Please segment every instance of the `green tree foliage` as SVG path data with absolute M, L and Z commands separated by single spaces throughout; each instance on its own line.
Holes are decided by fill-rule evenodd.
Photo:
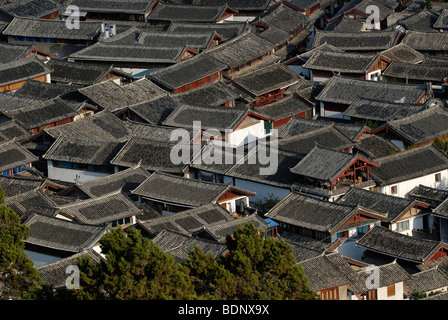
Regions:
M 37 271 L 34 267 L 32 262 L 23 250 L 25 246 L 23 239 L 26 239 L 29 233 L 29 228 L 21 223 L 18 215 L 10 208 L 2 204 L 0 206 L 0 299 L 31 299 L 35 297 L 35 292 L 41 286 L 42 281 Z M 3 191 L 1 191 L 1 199 L 4 199 Z
M 268 197 L 264 197 L 263 200 L 255 201 L 253 203 L 253 207 L 257 210 L 260 215 L 264 215 L 265 214 L 277 204 L 280 200 L 277 196 L 276 198 L 272 193 L 268 193 Z
M 74 291 L 75 297 L 79 299 L 145 300 L 150 299 L 189 299 L 194 298 L 194 288 L 188 275 L 188 269 L 175 262 L 174 257 L 161 251 L 152 241 L 141 236 L 140 231 L 134 228 L 129 228 L 126 233 L 120 228 L 116 228 L 104 236 L 100 242 L 102 251 L 107 259 L 99 264 L 95 264 L 87 257 L 79 260 L 80 275 L 80 289 Z
M 264 240 L 264 235 L 251 224 L 240 226 L 233 236 L 227 238 L 228 253 L 220 257 L 216 258 L 210 254 L 206 254 L 197 246 L 189 254 L 185 262 L 181 264 L 177 263 L 172 255 L 162 251 L 152 241 L 141 236 L 140 231 L 131 227 L 125 231 L 119 228 L 113 230 L 101 239 L 100 244 L 106 259 L 100 263 L 93 263 L 87 255 L 78 261 L 80 272 L 80 289 L 71 291 L 73 299 L 99 299 L 136 299 L 140 300 L 153 299 L 205 299 L 209 300 L 254 299 L 318 299 L 317 295 L 308 287 L 308 280 L 301 267 L 297 265 L 290 246 L 285 241 L 269 238 Z

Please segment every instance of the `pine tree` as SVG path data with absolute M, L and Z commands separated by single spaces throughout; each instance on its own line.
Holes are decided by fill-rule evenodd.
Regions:
M 23 250 L 25 246 L 23 240 L 26 239 L 29 233 L 29 228 L 20 222 L 20 217 L 10 208 L 0 203 L 0 299 L 32 299 L 39 288 L 42 282 L 40 277 L 32 262 Z M 3 203 L 4 195 L 2 189 L 0 198 Z

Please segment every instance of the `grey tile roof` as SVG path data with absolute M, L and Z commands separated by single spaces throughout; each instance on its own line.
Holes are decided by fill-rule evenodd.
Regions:
M 339 230 L 343 223 L 353 216 L 357 212 L 360 207 L 356 205 L 347 205 L 325 201 L 299 193 L 292 191 L 288 196 L 284 198 L 267 213 L 265 216 L 279 222 L 295 226 L 332 234 Z M 387 215 L 365 208 L 373 213 L 375 217 L 372 216 L 371 220 L 379 219 L 384 220 Z
M 44 184 L 46 180 L 44 179 L 31 178 L 19 176 L 12 176 L 0 175 L 0 185 L 3 189 L 6 198 L 11 197 L 39 188 Z
M 31 137 L 31 133 L 27 130 L 21 126 L 19 125 L 14 121 L 8 121 L 8 122 L 0 124 L 0 143 L 12 141 L 12 140 L 19 141 L 25 140 L 27 138 Z
M 431 107 L 420 112 L 409 115 L 400 119 L 388 121 L 385 125 L 389 128 L 411 143 L 415 144 L 428 141 L 448 134 L 448 112 L 444 107 L 438 106 Z
M 365 234 L 362 238 L 356 241 L 357 244 L 367 249 L 386 255 L 416 263 L 424 263 L 428 257 L 438 249 L 442 242 L 435 241 L 415 238 L 415 237 L 404 235 L 394 231 L 392 231 L 384 227 L 376 226 Z
M 4 114 L 15 121 L 28 130 L 49 124 L 54 122 L 72 117 L 79 114 L 81 108 L 85 105 L 82 103 L 72 104 L 58 97 L 53 99 L 40 102 L 40 103 L 14 110 L 5 111 Z
M 434 25 L 438 19 L 439 15 L 424 9 L 410 16 L 398 21 L 398 24 L 406 28 L 407 30 L 425 32 L 437 32 L 437 30 L 433 28 Z
M 223 105 L 228 102 L 234 101 L 236 99 L 240 98 L 240 96 L 237 92 L 227 85 L 221 80 L 216 80 L 216 81 L 188 91 L 181 93 L 177 94 L 173 94 L 172 97 L 181 102 L 181 104 L 192 105 L 198 105 L 219 106 Z
M 433 28 L 438 29 L 447 29 L 448 27 L 448 9 L 443 9 L 440 14 L 438 18 L 434 24 L 433 23 Z
M 305 274 L 309 280 L 309 285 L 312 290 L 317 291 L 351 284 L 358 278 L 356 273 L 339 253 L 332 253 L 330 254 L 316 257 L 300 262 L 299 264 L 304 270 Z
M 217 35 L 214 31 L 210 31 L 206 33 L 198 33 L 176 32 L 171 32 L 167 31 L 163 32 L 153 31 L 146 31 L 140 33 L 138 39 L 138 43 L 146 46 L 168 48 L 175 48 L 177 47 L 182 48 L 187 47 L 198 51 L 202 50 L 211 46 L 214 39 Z
M 430 187 L 422 185 L 418 185 L 408 193 L 408 196 L 414 199 L 422 201 L 432 205 L 433 207 L 437 206 L 447 198 L 448 198 L 448 190 L 443 190 Z
M 201 121 L 201 128 L 204 130 L 211 128 L 223 131 L 227 129 L 235 129 L 242 119 L 249 113 L 249 109 L 245 107 L 232 107 L 232 108 L 221 106 L 210 107 L 200 106 L 181 105 L 174 110 L 165 120 L 162 124 L 167 126 L 190 129 L 193 128 L 194 121 Z
M 261 22 L 269 26 L 269 28 L 273 27 L 277 29 L 287 33 L 291 36 L 293 34 L 297 31 L 305 27 L 310 20 L 308 16 L 304 15 L 303 13 L 288 6 L 283 4 L 281 4 L 272 10 L 267 11 L 263 14 L 257 19 L 251 22 L 253 24 L 257 22 Z
M 237 231 L 239 226 L 249 223 L 255 226 L 258 230 L 262 231 L 266 230 L 270 225 L 262 219 L 258 214 L 255 213 L 242 218 L 234 219 L 227 221 L 222 221 L 216 222 L 207 226 L 201 230 L 195 233 L 198 236 L 210 237 L 215 240 L 219 242 L 224 242 L 228 236 L 233 236 L 235 231 Z
M 29 236 L 25 239 L 25 243 L 35 245 L 41 247 L 76 253 L 84 250 L 90 248 L 97 243 L 106 232 L 108 228 L 97 226 L 91 226 L 60 219 L 37 214 L 34 214 L 23 223 L 29 227 Z
M 209 56 L 224 64 L 229 68 L 233 69 L 243 65 L 264 55 L 270 54 L 273 48 L 272 44 L 263 39 L 250 31 L 247 31 L 219 45 L 206 50 L 205 53 Z
M 380 20 L 381 21 L 383 20 L 396 9 L 398 5 L 396 1 L 392 0 L 356 0 L 345 3 L 339 11 L 337 15 L 345 14 L 354 9 L 358 12 L 363 13 L 368 16 L 372 13 L 367 11 L 368 6 L 373 5 L 377 6 L 379 8 Z
M 152 73 L 148 75 L 148 78 L 169 89 L 172 90 L 176 89 L 221 71 L 227 67 L 222 63 L 204 54 L 199 54 L 189 58 L 169 67 Z
M 375 180 L 378 185 L 386 185 L 419 177 L 439 171 L 444 170 L 448 168 L 448 157 L 436 147 L 432 145 L 423 145 L 425 146 L 415 148 L 395 154 L 375 159 L 376 163 L 380 164 L 380 167 L 376 167 L 371 170 L 371 177 Z
M 15 141 L 9 141 L 4 143 L 0 144 L 0 172 L 24 165 L 28 163 L 37 161 L 39 158 L 30 152 Z
M 299 81 L 299 77 L 297 73 L 294 72 L 284 65 L 279 63 L 275 63 L 264 67 L 255 69 L 233 78 L 232 81 L 234 83 L 239 87 L 247 91 L 253 96 L 259 96 L 275 90 L 286 88 L 295 84 Z
M 75 186 L 88 195 L 92 197 L 98 197 L 103 195 L 109 193 L 119 190 L 126 194 L 130 194 L 130 191 L 134 189 L 149 177 L 151 175 L 146 170 L 139 166 L 136 166 L 113 174 L 105 177 L 93 180 L 82 182 L 78 182 Z
M 446 199 L 440 203 L 434 210 L 433 208 L 433 214 L 435 214 L 437 216 L 445 218 L 448 217 L 448 202 Z
M 360 206 L 387 215 L 388 221 L 392 223 L 402 214 L 409 210 L 415 203 L 415 201 L 409 199 L 387 195 L 358 188 L 352 188 L 336 202 L 342 204 L 350 206 Z
M 64 8 L 64 5 L 60 1 L 44 0 L 22 0 L 22 1 L 5 4 L 0 6 L 0 11 L 1 11 L 13 17 L 21 17 L 40 18 L 52 13 L 58 12 Z
M 410 275 L 409 279 L 404 282 L 404 292 L 406 296 L 411 296 L 414 290 L 420 292 L 424 291 L 425 292 L 436 291 L 448 287 L 448 279 L 447 275 L 436 266 L 436 267 Z
M 177 142 L 152 140 L 139 138 L 140 137 L 131 137 L 128 141 L 120 150 L 112 160 L 110 163 L 114 165 L 128 168 L 133 167 L 139 164 L 144 168 L 152 172 L 159 171 L 174 174 L 182 174 L 186 164 L 181 163 L 176 164 L 171 161 L 171 151 L 177 144 Z M 193 147 L 192 149 L 188 144 L 188 150 L 190 150 L 190 160 L 192 157 Z
M 365 99 L 361 98 L 354 101 L 343 113 L 346 116 L 362 119 L 367 119 L 377 121 L 386 121 L 404 118 L 420 112 L 426 109 L 428 105 L 422 104 L 399 103 L 377 100 Z
M 168 32 L 191 33 L 207 33 L 211 31 L 215 32 L 223 38 L 223 41 L 226 41 L 241 34 L 249 28 L 249 24 L 242 22 L 211 23 L 205 23 L 183 22 L 172 22 L 167 30 Z
M 189 236 L 173 231 L 165 229 L 157 234 L 152 240 L 161 250 L 174 256 L 177 262 L 182 263 L 186 261 L 189 253 L 191 251 L 198 245 L 205 254 L 209 254 L 216 258 L 223 255 L 227 252 L 227 247 L 225 244 Z
M 383 71 L 382 76 L 390 78 L 394 78 L 412 80 L 420 80 L 420 82 L 429 81 L 443 83 L 448 80 L 448 62 L 443 66 L 440 64 L 436 66 L 434 65 L 429 65 L 424 62 L 420 64 L 409 63 L 394 61 L 387 67 L 387 69 Z
M 431 33 L 427 32 L 412 31 L 408 31 L 403 39 L 403 43 L 416 50 L 421 52 L 434 51 L 448 51 L 448 34 L 446 33 L 435 32 Z
M 278 143 L 279 149 L 305 155 L 309 153 L 317 144 L 329 148 L 336 150 L 341 150 L 352 147 L 355 143 L 354 141 L 350 139 L 338 130 L 334 125 L 329 125 L 331 126 L 319 129 L 300 135 L 296 135 L 289 138 L 280 139 Z
M 55 98 L 59 96 L 63 99 L 76 100 L 80 95 L 78 92 L 78 88 L 80 88 L 80 85 L 67 84 L 59 83 L 49 83 L 30 79 L 25 82 L 23 86 L 14 93 L 14 97 L 19 98 L 33 99 L 43 101 Z
M 93 249 L 87 249 L 79 253 L 74 254 L 69 257 L 59 260 L 55 262 L 43 265 L 36 268 L 40 276 L 45 283 L 51 285 L 56 289 L 61 288 L 66 288 L 66 282 L 67 276 L 66 269 L 68 266 L 77 265 L 78 263 L 78 259 L 84 257 L 88 256 L 93 263 L 98 263 L 104 259 L 102 256 Z
M 425 57 L 424 55 L 405 44 L 402 42 L 397 45 L 389 49 L 385 50 L 380 53 L 382 57 L 384 57 L 392 61 L 406 62 L 411 63 L 418 63 L 423 61 Z
M 401 33 L 397 30 L 391 31 L 361 32 L 357 32 L 351 33 L 347 32 L 321 31 L 316 30 L 313 45 L 313 49 L 325 43 L 329 44 L 339 49 L 346 51 L 382 51 L 391 48 L 396 44 Z
M 145 121 L 151 124 L 160 125 L 177 107 L 181 105 L 179 101 L 171 96 L 166 96 L 152 100 L 143 102 L 138 104 L 130 106 L 129 109 Z
M 302 112 L 311 111 L 312 107 L 307 103 L 293 95 L 290 95 L 282 99 L 276 101 L 267 105 L 261 106 L 256 108 L 257 113 L 264 115 L 272 121 L 282 120 L 288 117 L 297 115 Z
M 61 161 L 94 165 L 109 165 L 111 160 L 118 152 L 122 148 L 124 143 L 109 141 L 98 140 L 61 135 L 52 145 L 43 156 L 44 159 L 56 161 Z
M 338 76 L 333 76 L 328 82 L 320 93 L 315 99 L 319 101 L 336 103 L 349 105 L 358 99 L 361 98 L 372 100 L 379 100 L 385 102 L 408 103 L 417 103 L 426 93 L 426 86 L 418 85 L 409 85 L 388 83 L 373 81 L 367 81 L 353 78 L 349 78 Z
M 154 141 L 161 142 L 167 142 L 171 140 L 171 134 L 177 129 L 170 127 L 150 124 L 135 122 L 127 120 L 126 127 L 128 127 L 132 136 L 137 138 Z M 190 131 L 187 131 L 183 136 L 187 141 L 191 141 L 193 138 Z
M 48 66 L 53 69 L 53 73 L 51 75 L 51 79 L 53 82 L 74 84 L 79 85 L 86 85 L 84 86 L 92 85 L 99 82 L 112 70 L 112 65 L 108 66 L 98 65 L 74 63 L 66 61 L 60 60 L 52 59 L 46 63 Z
M 8 63 L 0 64 L 0 86 L 2 86 L 10 84 L 15 83 L 45 75 L 50 74 L 53 70 L 45 64 L 39 60 L 36 56 L 33 55 L 26 58 L 16 60 Z
M 186 47 L 167 48 L 146 46 L 137 43 L 135 44 L 124 44 L 112 42 L 100 41 L 84 49 L 77 51 L 69 56 L 70 59 L 81 61 L 107 62 L 111 64 L 126 63 L 166 64 L 174 64 L 178 62 L 186 50 Z
M 91 116 L 80 119 L 74 122 L 51 128 L 44 129 L 49 135 L 55 139 L 62 135 L 90 139 L 94 137 L 103 141 L 113 141 L 122 142 L 128 140 L 130 133 L 124 122 L 107 110 L 103 110 Z
M 93 102 L 103 108 L 112 112 L 115 112 L 137 104 L 154 100 L 166 96 L 166 92 L 150 81 L 146 77 L 123 86 L 118 85 L 112 80 L 110 80 L 79 89 L 80 93 Z
M 410 274 L 394 260 L 393 262 L 386 264 L 377 266 L 377 270 L 379 277 L 378 288 L 384 287 L 395 284 L 402 283 L 406 284 L 406 283 L 410 278 Z M 359 275 L 359 280 L 355 287 L 350 286 L 350 290 L 355 293 L 366 293 L 371 290 L 365 285 L 369 282 L 372 272 L 373 271 L 366 271 L 366 267 L 361 269 L 357 271 L 358 277 Z
M 250 11 L 255 10 L 255 11 L 262 10 L 266 10 L 269 6 L 272 0 L 248 0 L 244 1 L 236 0 L 192 0 L 192 5 L 205 5 L 220 6 L 226 4 L 232 8 L 238 10 L 246 11 Z
M 159 2 L 157 6 L 152 10 L 148 16 L 148 21 L 179 21 L 198 22 L 209 23 L 216 22 L 220 21 L 222 17 L 226 10 L 234 10 L 229 8 L 226 4 L 219 6 L 215 5 L 205 6 L 197 6 L 173 4 L 163 3 L 165 2 Z
M 131 192 L 134 194 L 157 201 L 166 202 L 194 207 L 198 207 L 203 205 L 215 203 L 222 194 L 231 188 L 229 185 L 208 182 L 186 178 L 158 172 L 155 172 L 135 189 Z
M 190 236 L 195 232 L 204 228 L 208 228 L 211 224 L 228 222 L 236 219 L 225 209 L 221 205 L 213 203 L 194 208 L 169 215 L 144 221 L 139 221 L 139 226 L 144 230 L 150 234 L 153 235 L 159 234 L 165 230 L 173 231 L 180 234 Z
M 1 64 L 10 62 L 22 58 L 27 54 L 30 52 L 33 47 L 32 45 L 13 44 L 7 43 L 0 43 L 0 62 Z
M 79 201 L 74 203 L 58 207 L 57 212 L 78 222 L 91 225 L 103 225 L 110 222 L 127 217 L 134 216 L 139 214 L 143 211 L 137 207 L 133 201 L 120 190 L 114 192 L 86 200 Z
M 61 39 L 91 41 L 94 40 L 99 34 L 99 23 L 95 22 L 85 22 L 87 21 L 80 22 L 80 29 L 70 29 L 66 28 L 66 22 L 62 20 L 36 19 L 32 18 L 23 18 L 15 17 L 3 31 L 2 34 L 8 36 L 36 37 L 40 38 Z
M 72 0 L 68 2 L 68 5 L 74 5 L 79 7 L 81 11 L 94 12 L 111 12 L 116 13 L 116 12 L 132 14 L 146 14 L 148 11 L 157 1 L 153 0 L 139 0 L 130 2 L 125 0 L 113 0 L 109 1 L 99 0 Z
M 380 158 L 400 151 L 400 149 L 393 144 L 387 140 L 383 138 L 378 135 L 372 134 L 367 135 L 363 135 L 357 142 L 358 142 L 354 147 L 354 149 L 364 154 L 373 159 Z
M 32 214 L 36 212 L 40 214 L 44 214 L 48 216 L 52 216 L 56 210 L 56 205 L 49 197 L 49 196 L 39 189 L 34 189 L 9 197 L 5 198 L 5 204 L 12 209 L 21 217 L 22 221 L 24 220 Z
M 379 54 L 364 54 L 348 52 L 334 52 L 317 50 L 303 66 L 305 68 L 320 71 L 328 71 L 338 73 L 338 72 L 347 73 L 355 73 L 366 74 L 379 59 Z
M 331 149 L 318 145 L 316 145 L 298 164 L 290 169 L 293 174 L 300 175 L 317 179 L 324 181 L 332 181 L 342 172 L 357 159 L 367 160 L 371 163 L 374 162 L 362 157 L 358 154 L 349 153 Z

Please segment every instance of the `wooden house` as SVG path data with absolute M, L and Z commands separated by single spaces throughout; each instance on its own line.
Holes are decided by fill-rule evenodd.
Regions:
M 403 43 L 407 45 L 415 50 L 420 52 L 424 54 L 428 54 L 430 56 L 435 56 L 444 57 L 448 56 L 448 47 L 447 43 L 448 35 L 447 33 L 439 32 L 426 32 L 412 31 L 408 31 L 403 39 Z
M 89 46 L 97 41 L 100 35 L 100 26 L 98 22 L 80 22 L 80 29 L 70 29 L 66 28 L 66 22 L 62 20 L 55 20 L 28 18 L 15 17 L 2 32 L 3 35 L 7 37 L 7 42 L 10 43 L 26 44 L 33 43 L 39 48 L 40 43 L 44 44 L 73 45 Z
M 95 198 L 79 201 L 57 207 L 55 217 L 84 224 L 90 225 L 111 227 L 114 228 L 119 226 L 125 228 L 136 224 L 136 217 L 143 212 L 141 211 L 131 199 L 118 190 Z
M 52 261 L 52 260 L 47 263 L 40 264 L 35 261 L 35 266 L 40 276 L 45 283 L 52 286 L 56 290 L 62 289 L 66 289 L 67 272 L 66 274 L 67 267 L 77 265 L 79 258 L 88 257 L 92 263 L 100 263 L 104 258 L 101 254 L 96 251 L 96 247 L 91 249 L 87 249 L 81 252 L 73 254 L 68 257 L 60 259 L 56 261 Z
M 434 106 L 398 119 L 393 119 L 380 126 L 373 131 L 374 134 L 382 135 L 384 137 L 389 140 L 402 150 L 409 147 L 416 147 L 428 144 L 432 144 L 438 141 L 446 141 L 448 138 L 448 127 L 446 123 L 448 115 L 447 110 L 441 106 Z
M 361 235 L 387 219 L 387 215 L 383 213 L 378 212 L 359 206 L 352 206 L 330 202 L 314 198 L 298 192 L 292 191 L 288 196 L 283 199 L 266 214 L 267 217 L 279 223 L 279 229 L 280 235 L 283 230 L 292 233 L 297 234 L 303 237 L 318 240 L 322 240 L 331 244 Z
M 187 3 L 195 5 L 210 6 L 221 6 L 225 4 L 237 11 L 233 16 L 231 21 L 250 21 L 257 17 L 261 14 L 268 10 L 273 2 L 272 0 L 254 0 L 249 2 L 245 1 L 244 2 L 237 0 L 194 0 L 190 1 L 182 1 L 182 3 Z M 176 3 L 176 1 L 164 0 L 166 2 L 171 2 Z
M 3 113 L 4 115 L 13 120 L 32 133 L 35 134 L 46 128 L 51 128 L 75 121 L 75 117 L 77 119 L 81 118 L 86 114 L 91 114 L 91 107 L 87 104 L 83 102 L 79 102 L 75 104 L 65 101 L 58 97 L 53 99 L 44 101 L 37 101 L 29 106 L 18 109 L 5 111 Z
M 195 122 L 200 122 L 200 131 L 209 131 L 208 135 L 212 134 L 210 130 L 215 130 L 213 134 L 221 134 L 212 138 L 232 146 L 233 148 L 253 142 L 266 137 L 271 134 L 272 124 L 266 116 L 260 114 L 255 110 L 248 109 L 247 107 L 212 107 L 183 105 L 175 109 L 163 122 L 163 125 L 175 128 L 194 129 Z
M 445 189 L 448 164 L 448 158 L 443 152 L 436 147 L 430 144 L 404 151 L 391 155 L 375 159 L 380 166 L 372 169 L 371 176 L 376 183 L 375 191 L 386 194 L 404 197 L 414 188 L 419 185 L 422 185 L 434 188 Z
M 69 182 L 82 181 L 86 181 L 95 179 L 109 175 L 114 173 L 114 167 L 110 162 L 124 144 L 116 141 L 107 141 L 61 135 L 52 145 L 42 157 L 47 160 L 48 177 L 52 179 Z
M 202 53 L 164 69 L 152 73 L 148 75 L 148 78 L 166 90 L 175 94 L 188 91 L 210 83 L 216 80 L 221 80 L 223 77 L 222 73 L 226 66 L 222 63 Z
M 416 292 L 425 294 L 427 296 L 432 296 L 441 294 L 447 292 L 448 288 L 448 278 L 445 272 L 443 271 L 436 265 L 436 266 L 410 275 L 409 279 L 404 282 L 405 296 L 410 299 L 415 299 L 414 295 Z
M 20 59 L 25 58 L 31 55 L 36 55 L 38 58 L 45 59 L 52 57 L 54 58 L 55 56 L 49 53 L 43 51 L 37 48 L 33 45 L 9 44 L 11 43 L 2 42 L 0 45 L 0 64 L 8 63 Z
M 80 15 L 85 20 L 97 20 L 126 21 L 147 21 L 147 18 L 152 9 L 156 6 L 158 2 L 157 0 L 143 1 L 134 1 L 131 6 L 129 3 L 117 0 L 107 1 L 107 2 L 95 0 L 71 0 L 66 4 L 76 6 L 80 9 Z
M 427 100 L 427 89 L 426 85 L 410 85 L 386 83 L 378 81 L 367 81 L 359 79 L 344 77 L 335 75 L 326 83 L 324 89 L 314 98 L 320 103 L 320 116 L 330 118 L 350 119 L 343 114 L 351 104 L 360 98 L 374 100 L 379 100 L 383 102 L 390 102 L 414 104 L 423 103 Z
M 97 106 L 102 110 L 106 110 L 114 114 L 119 117 L 123 118 L 129 114 L 129 108 L 136 105 L 166 96 L 167 92 L 145 78 L 124 85 L 119 85 L 113 79 L 80 88 L 78 90 L 90 104 Z
M 391 230 L 404 234 L 412 236 L 414 232 L 420 234 L 430 234 L 435 231 L 434 224 L 431 214 L 431 209 L 427 203 L 420 201 L 383 194 L 359 188 L 353 188 L 337 201 L 338 204 L 343 204 L 353 206 L 360 206 L 374 211 L 383 213 L 387 216 L 387 220 L 381 222 L 381 225 Z
M 376 266 L 375 266 L 373 270 L 366 266 L 362 267 L 356 271 L 359 278 L 359 280 L 349 287 L 351 300 L 404 300 L 407 295 L 407 284 L 411 276 L 396 260 L 392 261 L 392 262 Z M 375 284 L 371 279 L 374 271 L 378 276 L 378 280 Z
M 155 172 L 135 189 L 131 192 L 138 197 L 141 201 L 152 203 L 163 215 L 167 215 L 208 204 L 216 203 L 224 207 L 230 214 L 243 215 L 249 205 L 249 196 L 255 196 L 255 192 L 249 191 L 226 184 L 221 184 L 195 180 L 158 172 Z
M 419 113 L 428 108 L 428 104 L 424 103 L 416 104 L 410 103 L 388 102 L 380 100 L 375 100 L 360 98 L 355 101 L 343 112 L 343 116 L 350 119 L 351 123 L 362 122 L 366 123 L 370 122 L 372 132 L 378 133 L 375 130 L 382 126 L 389 121 L 392 121 L 408 117 Z
M 421 62 L 426 58 L 423 54 L 410 47 L 402 42 L 396 45 L 389 49 L 380 52 L 381 56 L 393 62 L 395 61 L 408 63 L 412 63 L 416 64 Z
M 13 140 L 0 144 L 0 148 L 2 156 L 0 160 L 0 173 L 3 175 L 9 175 L 11 176 L 19 174 L 22 172 L 24 167 L 32 168 L 32 163 L 38 160 L 38 158 L 23 147 L 18 143 Z
M 249 72 L 247 72 L 233 78 L 232 83 L 241 90 L 242 90 L 251 97 L 249 101 L 247 101 L 252 107 L 256 108 L 260 106 L 266 105 L 284 97 L 284 92 L 291 86 L 299 82 L 299 78 L 297 74 L 278 62 L 261 68 L 255 68 Z
M 356 241 L 357 245 L 361 246 L 367 250 L 364 253 L 364 257 L 374 257 L 383 261 L 392 261 L 395 259 L 404 267 L 414 270 L 418 270 L 417 265 L 429 263 L 429 262 L 446 256 L 448 252 L 448 246 L 445 242 L 441 241 L 428 240 L 402 234 L 380 226 L 376 226 L 366 233 L 363 237 Z
M 111 65 L 108 66 L 89 64 L 74 63 L 61 60 L 51 59 L 45 64 L 54 70 L 51 75 L 51 83 L 68 84 L 83 86 L 89 86 L 94 84 L 112 80 L 118 84 L 122 84 L 131 76 L 116 69 Z
M 381 80 L 382 73 L 389 65 L 391 61 L 377 54 L 365 54 L 349 52 L 341 52 L 323 51 L 319 50 L 312 55 L 302 67 L 311 71 L 310 79 L 314 81 L 326 81 L 331 78 L 336 73 L 343 76 L 366 80 L 371 80 L 376 81 Z
M 273 50 L 274 46 L 269 42 L 249 30 L 215 47 L 205 50 L 205 54 L 225 65 L 223 72 L 223 77 L 231 79 L 233 77 L 244 72 L 245 72 L 258 65 L 279 60 L 278 56 L 273 55 Z
M 350 296 L 349 287 L 358 282 L 358 277 L 355 271 L 351 267 L 349 263 L 345 260 L 343 256 L 338 253 L 332 253 L 330 254 L 317 256 L 300 262 L 299 264 L 303 269 L 305 274 L 309 280 L 309 287 L 318 294 L 322 300 L 350 300 Z
M 29 235 L 25 241 L 25 249 L 28 251 L 47 254 L 61 258 L 65 258 L 88 249 L 98 246 L 99 241 L 103 235 L 107 233 L 107 228 L 103 226 L 88 225 L 47 216 L 40 214 L 34 214 L 23 223 L 29 228 Z
M 371 187 L 375 185 L 371 175 L 374 168 L 379 167 L 377 160 L 373 161 L 360 155 L 332 149 L 316 145 L 306 156 L 290 169 L 291 173 L 295 175 L 297 181 L 294 187 L 297 190 L 317 196 L 322 196 L 327 199 L 332 200 L 348 191 L 349 187 L 354 185 L 363 188 Z
M 44 82 L 51 82 L 51 74 L 54 70 L 42 62 L 34 55 L 26 58 L 20 59 L 6 63 L 0 65 L 0 92 L 13 92 L 21 88 L 28 79 Z
M 156 239 L 158 235 L 166 230 L 187 236 L 191 236 L 195 233 L 211 225 L 237 220 L 224 208 L 220 204 L 213 203 L 182 211 L 168 215 L 146 220 L 138 219 L 138 223 L 136 227 L 140 229 L 144 235 L 150 238 Z
M 399 40 L 401 39 L 402 33 L 398 30 L 388 30 L 372 32 L 347 32 L 325 31 L 316 30 L 312 48 L 316 48 L 325 43 L 333 46 L 341 50 L 349 52 L 368 53 L 377 53 L 391 48 L 398 44 Z

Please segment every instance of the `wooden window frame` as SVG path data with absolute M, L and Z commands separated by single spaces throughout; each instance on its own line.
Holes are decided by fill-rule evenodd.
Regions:
M 395 296 L 395 292 L 396 292 L 395 288 L 395 284 L 390 284 L 392 285 L 388 285 L 387 288 L 387 297 L 390 297 Z

